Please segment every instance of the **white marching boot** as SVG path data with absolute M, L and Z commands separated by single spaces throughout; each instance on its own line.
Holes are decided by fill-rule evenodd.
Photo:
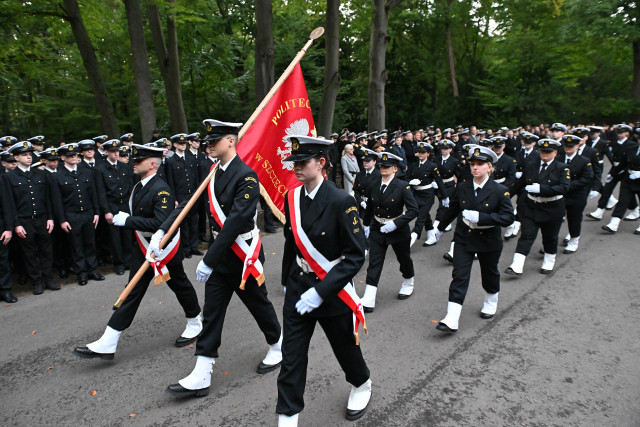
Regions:
M 182 347 L 190 344 L 196 341 L 203 328 L 203 324 L 202 322 L 203 318 L 201 313 L 194 318 L 188 318 L 186 327 L 180 337 L 176 340 L 175 345 L 177 347 Z
M 408 298 L 412 295 L 414 288 L 414 277 L 410 277 L 412 278 L 405 278 L 402 283 L 401 288 L 398 295 L 398 299 L 403 300 Z
M 257 374 L 265 374 L 272 371 L 276 369 L 280 366 L 283 357 L 282 354 L 282 349 L 281 351 L 283 337 L 281 333 L 279 340 L 274 344 L 269 345 L 269 349 L 265 357 L 259 365 L 257 369 Z
M 553 270 L 555 264 L 556 254 L 551 254 L 545 253 L 544 255 L 544 259 L 542 264 L 540 272 L 543 274 L 550 274 Z
M 506 274 L 515 275 L 522 275 L 523 271 L 524 263 L 526 259 L 526 256 L 522 254 L 515 252 L 512 263 L 505 272 Z
M 346 415 L 346 419 L 350 421 L 354 421 L 362 417 L 366 411 L 368 405 L 372 394 L 372 383 L 370 379 L 357 388 L 353 386 L 351 388 L 350 394 L 348 399 Z
M 483 307 L 479 316 L 484 319 L 488 319 L 493 318 L 497 310 L 498 298 L 498 293 L 492 294 L 486 293 L 484 300 Z
M 167 390 L 170 393 L 180 397 L 186 397 L 191 396 L 202 397 L 208 395 L 211 382 L 211 377 L 215 360 L 213 357 L 197 356 L 196 364 L 192 372 L 186 377 L 182 379 L 176 384 L 170 385 Z
M 365 292 L 361 300 L 363 306 L 364 312 L 373 312 L 375 307 L 375 303 L 377 290 L 377 286 L 366 285 Z
M 417 233 L 413 232 L 412 231 L 411 236 L 410 247 L 412 247 L 418 238 L 418 237 Z
M 427 239 L 423 244 L 423 246 L 432 246 L 436 244 L 437 242 L 435 231 L 435 229 L 432 229 L 427 232 Z
M 613 195 L 611 195 L 607 203 L 606 209 L 609 210 L 614 208 L 618 202 L 618 198 L 617 200 Z
M 569 238 L 569 242 L 568 242 L 566 247 L 563 252 L 565 254 L 572 254 L 576 252 L 578 248 L 580 236 L 577 237 Z
M 602 226 L 601 228 L 606 231 L 613 234 L 613 233 L 617 232 L 621 219 L 616 217 L 611 217 L 610 222 L 606 225 Z
M 588 217 L 592 219 L 598 220 L 598 221 L 602 219 L 604 211 L 605 210 L 601 208 L 597 208 L 594 212 L 588 213 L 587 216 Z
M 461 312 L 462 305 L 457 303 L 452 302 L 448 302 L 447 313 L 445 317 L 440 321 L 436 327 L 439 330 L 445 332 L 452 333 L 458 331 L 458 324 Z
M 283 414 L 279 414 L 278 421 L 278 427 L 297 427 L 298 425 L 298 420 L 299 414 L 291 415 L 293 416 L 288 416 Z
M 640 218 L 640 207 L 637 207 L 623 218 L 626 221 L 632 221 L 636 220 Z
M 93 352 L 101 354 L 109 354 L 113 355 L 116 351 L 119 339 L 121 335 L 122 331 L 118 331 L 108 326 L 107 326 L 101 338 L 87 345 L 87 348 Z

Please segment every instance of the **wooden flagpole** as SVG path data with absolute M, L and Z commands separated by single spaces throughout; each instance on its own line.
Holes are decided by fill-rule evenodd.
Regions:
M 297 54 L 289 65 L 250 117 L 244 124 L 239 133 L 238 137 L 240 141 L 244 135 L 264 109 L 268 103 L 289 76 L 297 64 L 299 63 L 315 40 L 322 36 L 324 32 L 324 27 L 318 27 L 312 31 L 307 42 L 304 46 Z M 168 231 L 162 239 L 158 248 L 164 248 L 169 241 L 171 236 L 175 233 L 190 210 L 208 186 L 213 176 L 214 170 L 212 169 L 180 213 Z M 118 309 L 142 277 L 151 264 L 146 259 L 137 272 L 122 292 L 114 304 L 113 309 Z M 260 191 L 275 216 L 284 224 L 284 217 L 274 204 L 267 192 L 260 183 Z M 151 258 L 155 258 L 155 254 L 151 254 Z

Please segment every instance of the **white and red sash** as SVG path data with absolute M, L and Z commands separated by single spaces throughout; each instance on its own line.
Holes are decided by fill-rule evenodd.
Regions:
M 330 261 L 321 253 L 315 248 L 302 228 L 300 210 L 300 198 L 303 186 L 300 186 L 288 192 L 288 201 L 291 225 L 296 245 L 309 265 L 320 280 L 324 279 L 328 273 L 340 260 Z M 362 324 L 367 335 L 368 333 L 363 308 L 360 299 L 356 293 L 353 285 L 350 281 L 337 295 L 352 311 L 354 316 L 354 332 L 356 340 L 356 345 L 360 345 L 358 335 L 359 325 Z
M 150 263 L 154 271 L 154 285 L 156 286 L 169 280 L 170 280 L 170 275 L 166 266 L 177 253 L 180 243 L 180 231 L 179 228 L 174 237 L 163 250 L 161 255 L 155 258 L 153 262 Z M 146 257 L 149 243 L 140 231 L 134 230 L 137 241 L 142 252 Z M 132 192 L 129 202 L 130 213 L 134 211 L 132 207 L 134 192 Z M 140 191 L 141 187 L 136 191 Z
M 257 226 L 254 225 L 254 230 L 246 234 L 251 234 L 252 240 L 251 245 L 247 244 L 245 239 L 238 235 L 232 245 L 232 249 L 237 256 L 243 261 L 243 267 L 242 278 L 239 289 L 244 290 L 246 281 L 250 274 L 255 278 L 259 286 L 265 282 L 264 269 L 259 258 L 261 247 L 261 242 Z M 227 217 L 222 210 L 215 196 L 214 186 L 215 184 L 215 171 L 213 171 L 213 176 L 210 181 L 208 190 L 210 203 L 209 203 L 212 216 L 220 228 L 222 229 Z M 211 169 L 215 169 L 220 165 L 217 162 Z

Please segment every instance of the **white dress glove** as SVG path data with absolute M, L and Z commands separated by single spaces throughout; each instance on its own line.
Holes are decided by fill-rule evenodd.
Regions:
M 436 181 L 432 182 L 432 188 L 434 189 L 438 189 L 438 186 L 436 182 L 434 182 Z
M 420 184 L 421 183 L 420 179 L 413 179 L 409 181 L 409 184 L 413 186 L 416 186 Z
M 151 256 L 152 252 L 156 258 L 161 255 L 162 251 L 159 247 L 161 241 L 165 234 L 164 230 L 159 230 L 153 234 L 149 242 L 148 249 L 145 257 L 147 261 L 152 262 L 155 260 Z
M 205 283 L 208 279 L 212 272 L 212 268 L 205 264 L 203 260 L 201 260 L 198 265 L 196 271 L 196 278 L 197 282 Z
M 516 172 L 515 175 L 516 179 L 518 179 L 524 174 L 520 171 Z
M 382 226 L 380 230 L 383 233 L 389 233 L 395 231 L 397 228 L 396 224 L 392 221 L 389 221 Z
M 443 207 L 448 208 L 449 208 L 450 200 L 448 196 L 447 198 L 443 199 L 442 202 Z
M 478 223 L 479 219 L 479 212 L 474 210 L 463 210 L 462 213 L 463 217 L 469 221 L 474 223 Z
M 303 315 L 312 311 L 317 308 L 322 304 L 323 300 L 317 292 L 315 288 L 312 287 L 302 294 L 300 300 L 296 304 L 296 309 L 299 314 Z
M 629 178 L 632 180 L 636 180 L 636 179 L 640 178 L 640 172 L 636 172 L 629 174 Z
M 365 238 L 369 238 L 370 231 L 370 227 L 368 226 L 364 226 L 364 230 Z
M 605 183 L 608 183 L 612 181 L 613 179 L 612 175 L 610 174 L 608 174 L 605 179 Z
M 363 200 L 362 202 L 361 200 L 360 206 L 364 209 L 368 208 L 367 207 L 367 203 Z
M 600 194 L 598 191 L 592 190 L 589 194 L 589 198 L 592 199 L 596 197 Z
M 539 183 L 535 183 L 533 184 L 527 185 L 525 188 L 526 191 L 533 194 L 536 194 L 540 193 L 540 185 Z
M 113 224 L 116 226 L 124 226 L 126 222 L 126 219 L 130 216 L 127 212 L 119 211 L 113 218 Z

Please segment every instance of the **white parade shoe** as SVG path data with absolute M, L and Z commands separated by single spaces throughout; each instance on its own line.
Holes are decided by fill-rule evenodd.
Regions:
M 636 220 L 640 218 L 640 207 L 637 207 L 623 218 L 626 221 L 632 221 Z
M 87 348 L 93 352 L 103 354 L 112 354 L 116 352 L 117 347 L 119 339 L 121 335 L 122 331 L 118 331 L 108 326 L 107 326 L 103 334 L 100 339 L 87 345 Z
M 432 246 L 436 244 L 437 242 L 435 231 L 435 229 L 432 229 L 427 232 L 427 239 L 423 244 L 423 246 L 427 247 L 428 246 Z
M 417 233 L 413 232 L 412 231 L 411 236 L 410 247 L 412 247 L 418 238 L 418 237 Z
M 540 272 L 543 274 L 550 274 L 553 270 L 555 264 L 556 254 L 551 254 L 545 253 L 544 255 L 544 259 L 542 264 Z
M 201 313 L 194 318 L 188 318 L 186 327 L 180 337 L 176 340 L 175 345 L 177 347 L 182 347 L 190 344 L 196 341 L 203 328 L 202 317 Z
M 209 394 L 209 390 L 211 383 L 211 376 L 215 362 L 214 357 L 197 356 L 196 364 L 192 372 L 186 377 L 182 379 L 176 384 L 170 385 L 167 390 L 170 393 L 179 397 L 187 397 L 192 396 L 199 397 L 203 397 Z
M 578 248 L 580 236 L 574 238 L 570 238 L 568 242 L 566 247 L 563 252 L 565 254 L 572 254 L 576 252 Z
M 364 312 L 373 312 L 375 307 L 375 303 L 377 290 L 377 286 L 366 285 L 365 292 L 361 300 L 363 306 Z
M 259 365 L 257 369 L 257 373 L 261 374 L 265 374 L 272 371 L 276 369 L 280 366 L 282 359 L 282 352 L 281 347 L 283 338 L 281 333 L 279 340 L 275 344 L 269 345 L 269 349 L 265 357 Z
M 588 217 L 592 219 L 598 220 L 598 221 L 602 219 L 604 211 L 605 210 L 601 208 L 597 208 L 594 212 L 588 213 L 587 216 Z
M 278 427 L 297 427 L 298 425 L 298 420 L 299 414 L 291 415 L 293 416 L 288 416 L 283 414 L 279 414 L 278 421 Z
M 613 209 L 616 205 L 618 203 L 618 199 L 617 199 L 612 195 L 611 195 L 607 203 L 606 208 L 608 210 Z
M 616 217 L 611 217 L 610 221 L 608 224 L 601 227 L 603 230 L 607 231 L 612 234 L 617 232 L 621 219 Z
M 451 263 L 453 263 L 453 257 L 455 242 L 451 242 L 449 252 L 445 253 L 443 256 L 444 259 Z
M 402 283 L 401 288 L 398 295 L 398 299 L 403 300 L 408 298 L 412 295 L 414 288 L 414 277 L 410 277 L 412 278 L 405 278 Z
M 484 300 L 483 307 L 479 316 L 484 319 L 488 319 L 493 318 L 497 310 L 498 298 L 498 293 L 492 294 L 486 293 Z
M 357 388 L 352 385 L 348 401 L 346 415 L 346 419 L 350 421 L 354 421 L 362 417 L 366 411 L 368 405 L 370 401 L 372 393 L 372 383 L 370 379 Z
M 462 305 L 457 303 L 452 302 L 448 302 L 447 313 L 445 317 L 440 321 L 436 327 L 439 331 L 451 333 L 458 331 L 458 324 L 461 312 Z
M 526 256 L 522 254 L 515 252 L 512 263 L 505 271 L 506 274 L 521 276 L 523 272 L 524 263 L 526 259 Z

